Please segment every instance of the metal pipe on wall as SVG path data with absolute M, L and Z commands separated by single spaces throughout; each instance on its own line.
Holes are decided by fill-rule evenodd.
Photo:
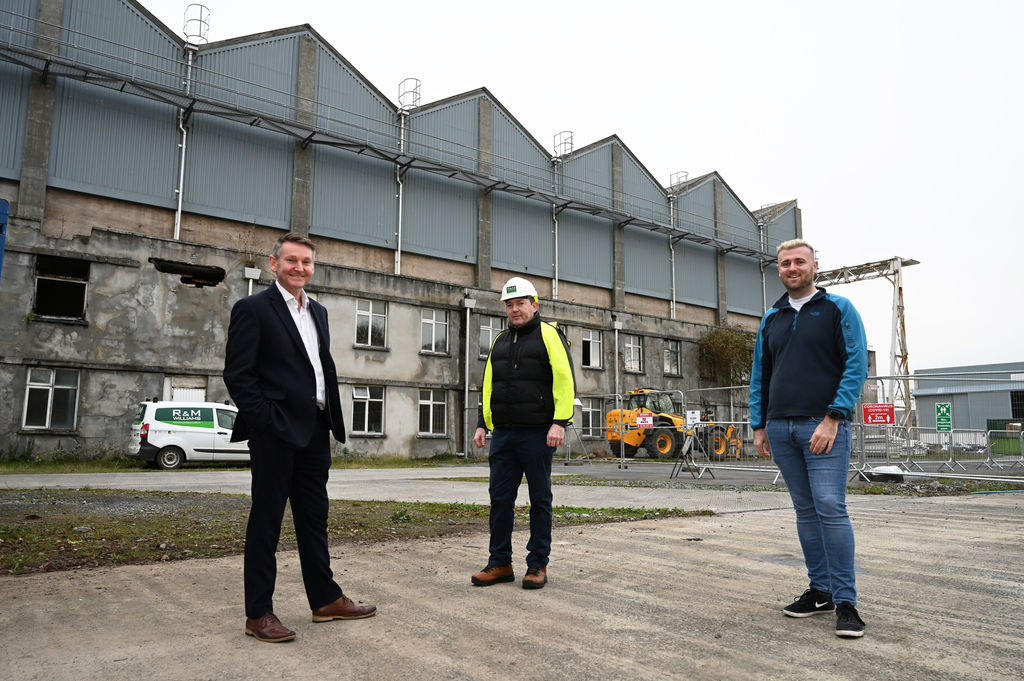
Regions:
M 558 220 L 558 212 L 556 207 L 552 204 L 553 233 L 554 247 L 554 257 L 553 270 L 554 276 L 552 284 L 552 299 L 558 300 L 559 294 L 558 288 L 559 284 L 559 243 Z
M 178 127 L 181 134 L 179 172 L 178 185 L 176 190 L 177 198 L 177 204 L 174 222 L 173 240 L 180 240 L 181 221 L 183 205 L 184 181 L 187 141 L 188 132 L 185 126 L 185 113 L 183 109 L 179 109 L 178 116 Z M 186 73 L 184 83 L 184 91 L 187 96 L 190 92 L 190 86 L 192 75 L 192 68 L 195 51 L 191 45 L 186 45 L 187 60 Z
M 396 168 L 397 200 L 397 226 L 395 235 L 396 241 L 394 264 L 394 275 L 401 275 L 401 265 L 403 218 L 404 186 L 402 178 L 403 171 L 400 164 Z M 399 112 L 400 133 L 399 142 L 399 152 L 404 154 L 405 146 L 406 123 L 408 114 L 404 109 Z

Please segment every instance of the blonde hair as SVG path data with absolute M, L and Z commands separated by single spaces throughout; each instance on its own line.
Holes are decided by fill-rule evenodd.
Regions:
M 780 243 L 777 247 L 777 254 L 784 250 L 789 250 L 801 247 L 805 247 L 809 249 L 812 256 L 812 260 L 816 259 L 814 248 L 805 240 L 798 238 Z

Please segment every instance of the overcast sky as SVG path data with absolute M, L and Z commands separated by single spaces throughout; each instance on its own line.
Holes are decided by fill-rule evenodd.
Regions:
M 694 177 L 717 170 L 750 210 L 795 198 L 802 211 L 804 237 L 817 247 L 821 270 L 901 257 L 921 262 L 904 270 L 904 296 L 910 369 L 1024 360 L 1024 239 L 1018 202 L 1024 182 L 1024 3 L 1017 0 L 871 0 L 843 4 L 821 1 L 719 0 L 708 2 L 635 0 L 606 6 L 590 1 L 491 3 L 470 1 L 331 3 L 320 0 L 208 0 L 211 42 L 307 22 L 394 103 L 401 79 L 420 78 L 423 104 L 485 86 L 550 153 L 557 132 L 572 130 L 577 149 L 615 133 L 663 186 L 680 170 Z M 832 291 L 851 299 L 862 313 L 881 373 L 888 373 L 894 287 L 884 279 L 836 287 Z M 186 0 L 143 0 L 143 5 L 180 35 Z

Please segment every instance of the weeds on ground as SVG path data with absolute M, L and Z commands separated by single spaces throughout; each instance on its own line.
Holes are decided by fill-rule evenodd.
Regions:
M 0 574 L 16 574 L 236 555 L 242 553 L 250 500 L 248 496 L 213 493 L 183 493 L 82 489 L 74 490 L 0 490 Z M 486 505 L 332 500 L 329 507 L 328 530 L 330 544 L 360 544 L 487 532 L 489 509 Z M 694 515 L 677 509 L 589 509 L 556 506 L 554 513 L 555 527 Z M 296 547 L 290 512 L 285 514 L 280 549 L 293 551 Z M 522 526 L 529 523 L 529 507 L 516 507 L 516 522 Z

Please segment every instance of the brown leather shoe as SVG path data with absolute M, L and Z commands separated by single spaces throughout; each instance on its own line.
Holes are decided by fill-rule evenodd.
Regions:
M 312 611 L 312 622 L 325 622 L 340 619 L 346 620 L 373 617 L 376 613 L 376 606 L 372 605 L 363 606 L 355 604 L 352 600 L 343 595 L 339 599 L 329 604 L 316 609 Z
M 512 565 L 500 566 L 489 564 L 480 571 L 471 576 L 472 584 L 479 586 L 488 586 L 493 584 L 514 581 L 515 577 Z
M 294 640 L 296 636 L 295 632 L 285 627 L 277 617 L 272 613 L 268 613 L 259 618 L 247 618 L 245 626 L 245 634 L 254 637 L 258 640 L 266 642 L 282 642 Z
M 522 581 L 522 587 L 525 589 L 539 589 L 544 587 L 547 582 L 547 572 L 546 567 L 543 568 L 529 567 Z

